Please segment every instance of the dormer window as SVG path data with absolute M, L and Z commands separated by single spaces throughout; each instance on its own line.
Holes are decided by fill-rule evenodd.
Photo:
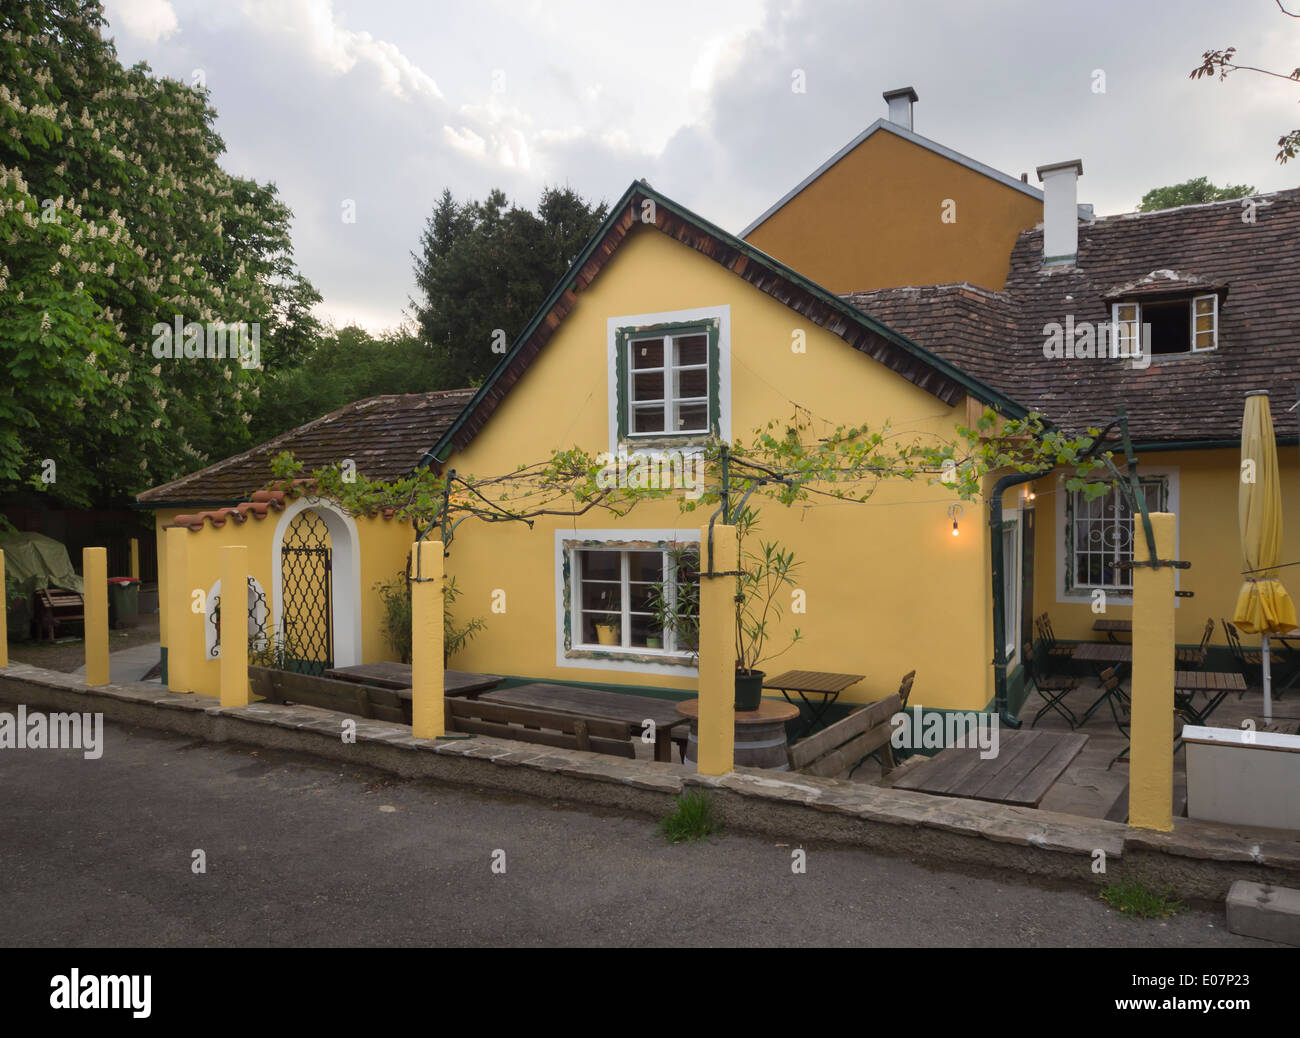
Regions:
M 1205 294 L 1186 297 L 1120 301 L 1113 303 L 1112 314 L 1117 356 L 1131 357 L 1149 353 L 1153 356 L 1202 352 L 1217 348 L 1218 316 L 1218 294 Z M 1145 339 L 1149 330 L 1149 348 Z

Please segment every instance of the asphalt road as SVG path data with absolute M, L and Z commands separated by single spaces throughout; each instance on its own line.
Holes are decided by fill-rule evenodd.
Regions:
M 267 750 L 193 742 L 175 735 L 109 725 L 102 759 L 86 761 L 78 751 L 0 750 L 0 944 L 50 946 L 710 945 L 1243 947 L 1262 944 L 1227 933 L 1221 910 L 1191 910 L 1163 922 L 1126 919 L 1086 892 L 1020 884 L 1014 876 L 975 876 L 926 868 L 903 859 L 826 846 L 807 846 L 807 874 L 791 873 L 797 832 L 780 841 L 726 832 L 708 844 L 668 846 L 648 820 L 412 782 Z M 206 873 L 192 871 L 194 850 L 205 852 Z M 505 851 L 505 874 L 491 869 L 497 850 Z

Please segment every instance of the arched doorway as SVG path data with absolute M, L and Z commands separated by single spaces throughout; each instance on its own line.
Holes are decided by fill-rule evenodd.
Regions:
M 272 547 L 273 621 L 277 639 L 284 647 L 286 662 L 295 669 L 318 674 L 332 666 L 348 666 L 361 663 L 359 538 L 354 520 L 324 501 L 302 498 L 289 505 L 279 518 Z
M 318 675 L 334 665 L 332 564 L 333 554 L 329 529 L 318 513 L 310 508 L 301 512 L 290 521 L 280 547 L 282 600 L 278 630 L 287 668 Z

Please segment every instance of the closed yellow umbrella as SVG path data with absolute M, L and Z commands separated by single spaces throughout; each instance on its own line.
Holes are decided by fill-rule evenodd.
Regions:
M 1243 572 L 1246 578 L 1238 597 L 1233 622 L 1241 631 L 1261 634 L 1261 643 L 1265 721 L 1271 720 L 1271 685 L 1269 635 L 1285 633 L 1297 627 L 1295 605 L 1274 572 L 1281 562 L 1282 534 L 1281 494 L 1276 445 L 1267 391 L 1258 391 L 1246 395 L 1241 442 L 1242 467 L 1239 494 L 1239 523 Z

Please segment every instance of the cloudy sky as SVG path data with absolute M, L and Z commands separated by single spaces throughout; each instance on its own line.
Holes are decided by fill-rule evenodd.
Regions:
M 613 201 L 638 177 L 723 227 L 737 232 L 885 111 L 881 91 L 911 84 L 919 95 L 915 131 L 1015 176 L 1055 160 L 1083 159 L 1080 197 L 1101 215 L 1132 210 L 1145 189 L 1198 176 L 1270 190 L 1297 186 L 1300 163 L 1276 164 L 1274 141 L 1300 124 L 1300 86 L 1240 71 L 1224 83 L 1188 80 L 1204 49 L 1237 46 L 1240 63 L 1288 71 L 1300 63 L 1300 20 L 1281 14 L 1275 0 L 979 0 L 658 0 L 650 4 L 597 0 L 105 0 L 120 58 L 191 83 L 200 74 L 212 93 L 230 172 L 277 183 L 295 214 L 293 234 L 298 262 L 323 295 L 322 317 L 378 330 L 400 322 L 413 289 L 410 254 L 441 189 L 479 199 L 494 186 L 531 207 L 545 184 L 568 184 L 589 198 Z M 345 199 L 355 201 L 356 223 L 341 219 Z M 1097 69 L 1105 73 L 1105 93 L 1093 90 Z M 790 88 L 796 71 L 802 71 L 806 92 Z

